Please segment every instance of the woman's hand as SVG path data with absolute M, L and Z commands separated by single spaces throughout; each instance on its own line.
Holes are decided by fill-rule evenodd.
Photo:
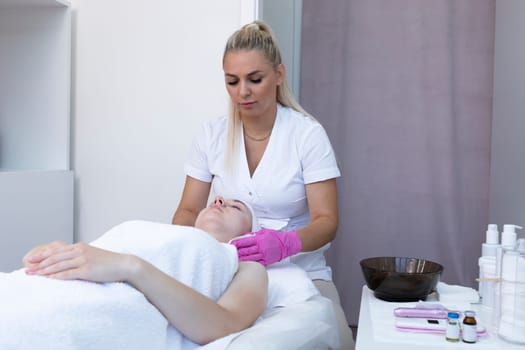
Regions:
M 37 247 L 30 251 L 23 259 L 27 274 L 32 275 L 39 275 L 51 278 L 67 280 L 74 279 L 86 280 L 96 282 L 113 282 L 125 280 L 131 256 L 112 252 L 97 248 L 84 243 L 80 243 L 68 245 L 61 242 L 54 242 L 46 245 Z
M 297 231 L 282 232 L 270 229 L 262 229 L 251 236 L 234 240 L 230 243 L 237 247 L 238 256 L 240 261 L 255 261 L 260 263 L 265 266 L 272 264 L 301 251 L 302 244 Z

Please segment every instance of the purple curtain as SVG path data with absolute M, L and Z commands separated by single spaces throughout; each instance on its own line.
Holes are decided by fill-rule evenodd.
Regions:
M 443 282 L 477 288 L 478 267 L 477 262 L 488 221 L 488 209 L 494 41 L 495 0 L 331 0 L 327 1 L 303 0 L 301 83 L 301 102 L 326 128 L 336 152 L 343 176 L 338 180 L 340 221 L 337 238 L 326 256 L 334 271 L 334 278 L 350 323 L 357 324 L 361 291 L 364 281 L 359 265 L 360 259 L 373 256 L 406 256 L 426 258 L 444 264 Z

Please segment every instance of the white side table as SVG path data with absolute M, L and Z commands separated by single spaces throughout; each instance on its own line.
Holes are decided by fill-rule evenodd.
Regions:
M 446 341 L 445 336 L 438 334 L 416 333 L 400 332 L 395 330 L 393 311 L 396 307 L 403 306 L 410 307 L 416 303 L 393 303 L 380 300 L 374 297 L 373 292 L 365 285 L 362 290 L 361 302 L 357 336 L 356 341 L 356 350 L 375 350 L 379 349 L 398 350 L 445 349 L 495 350 L 524 350 L 525 346 L 508 343 L 500 339 L 497 335 L 491 333 L 488 337 L 480 339 L 476 344 L 469 344 L 461 342 L 453 343 Z M 375 330 L 374 327 L 382 327 Z M 476 310 L 474 304 L 472 309 Z M 485 321 L 480 319 L 481 322 Z

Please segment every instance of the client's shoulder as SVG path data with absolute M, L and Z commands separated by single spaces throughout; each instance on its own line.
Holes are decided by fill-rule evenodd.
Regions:
M 244 275 L 257 278 L 262 278 L 263 280 L 267 280 L 268 278 L 267 272 L 265 267 L 261 264 L 257 262 L 249 261 L 241 261 L 243 262 L 239 262 L 239 267 L 238 272 L 240 275 Z

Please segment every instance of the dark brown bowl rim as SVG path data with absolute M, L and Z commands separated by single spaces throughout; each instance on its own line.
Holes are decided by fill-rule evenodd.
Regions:
M 438 266 L 438 270 L 436 271 L 422 272 L 415 273 L 403 272 L 399 272 L 388 270 L 376 270 L 379 272 L 386 272 L 395 273 L 401 275 L 413 275 L 417 274 L 422 275 L 429 274 L 442 273 L 443 269 L 444 269 L 442 265 L 441 264 L 431 260 L 424 258 L 412 257 L 390 256 L 374 256 L 376 257 L 371 257 L 365 258 L 360 260 L 360 266 L 363 268 L 372 268 L 370 267 L 362 265 L 368 260 L 377 259 L 404 259 L 423 260 L 432 263 Z

